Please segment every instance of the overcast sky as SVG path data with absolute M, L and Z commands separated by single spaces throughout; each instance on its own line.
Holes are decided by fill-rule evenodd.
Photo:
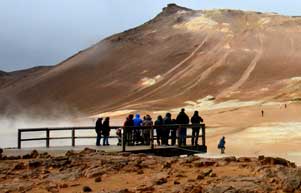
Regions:
M 167 3 L 176 3 L 182 6 L 194 9 L 229 8 L 235 9 L 252 10 L 267 12 L 276 12 L 287 15 L 301 15 L 301 0 L 193 0 L 176 0 L 172 1 L 168 0 L 0 0 L 0 70 L 11 71 L 41 65 L 52 65 L 56 64 L 79 51 L 86 48 L 104 38 L 112 34 L 123 31 L 141 24 L 156 16 Z

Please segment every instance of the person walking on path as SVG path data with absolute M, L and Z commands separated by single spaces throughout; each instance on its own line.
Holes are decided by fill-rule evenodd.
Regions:
M 182 108 L 180 113 L 178 115 L 176 119 L 177 124 L 183 124 L 181 125 L 189 124 L 189 118 L 187 114 L 186 115 L 185 110 L 186 109 Z M 187 129 L 185 126 L 180 126 L 179 133 L 179 145 L 182 146 L 182 145 L 186 146 Z
M 156 131 L 157 139 L 157 143 L 160 147 L 162 140 L 162 128 L 158 127 L 155 127 Z M 155 126 L 162 126 L 163 124 L 163 119 L 161 115 L 160 114 L 157 118 L 157 120 L 155 122 Z
M 109 124 L 110 118 L 108 117 L 106 117 L 103 123 L 103 145 L 106 146 L 110 145 L 109 143 L 109 139 L 108 141 L 110 134 L 110 122 Z
M 263 118 L 264 116 L 264 110 L 261 110 L 261 114 Z
M 197 146 L 198 144 L 198 140 L 199 136 L 200 128 L 199 126 L 195 127 L 192 127 L 192 137 L 191 142 L 192 146 Z M 202 117 L 199 116 L 199 112 L 197 111 L 195 111 L 193 116 L 191 118 L 191 122 L 194 126 L 195 123 L 197 125 L 201 123 L 202 121 L 203 123 L 203 121 Z
M 100 146 L 101 137 L 102 133 L 102 120 L 103 120 L 102 118 L 98 118 L 96 122 L 95 129 L 97 135 L 96 140 L 96 146 Z
M 221 151 L 221 154 L 224 154 L 225 150 L 225 145 L 226 141 L 225 143 L 225 137 L 223 136 L 220 140 L 218 145 L 218 149 L 222 150 Z

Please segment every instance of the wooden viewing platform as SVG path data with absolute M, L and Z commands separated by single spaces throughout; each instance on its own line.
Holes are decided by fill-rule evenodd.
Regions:
M 111 126 L 110 128 L 111 130 L 122 129 L 122 138 L 121 142 L 120 151 L 141 151 L 148 150 L 160 152 L 165 150 L 163 149 L 167 149 L 171 150 L 176 148 L 179 150 L 185 150 L 189 151 L 193 153 L 207 153 L 206 140 L 205 124 L 201 124 L 189 124 L 185 125 L 175 124 L 171 125 L 151 126 L 128 127 L 120 126 Z M 30 128 L 18 129 L 18 149 L 21 149 L 22 142 L 27 141 L 46 141 L 46 148 L 50 148 L 50 140 L 66 140 L 70 139 L 72 147 L 76 147 L 76 139 L 96 139 L 96 132 L 94 136 L 84 136 L 76 135 L 76 131 L 90 130 L 95 131 L 95 127 L 61 127 L 57 128 Z M 194 127 L 200 127 L 200 133 L 199 137 L 201 144 L 197 146 L 188 145 L 180 147 L 179 145 L 175 146 L 155 146 L 154 142 L 157 138 L 154 131 L 156 129 L 162 129 L 166 128 L 171 129 L 175 129 L 180 130 L 177 128 L 187 128 L 187 133 Z M 137 129 L 141 131 L 148 130 L 150 138 L 150 145 L 146 146 L 145 145 L 140 148 L 133 148 L 133 145 L 128 145 L 130 144 L 125 133 L 132 132 Z M 29 138 L 22 138 L 22 133 L 31 133 L 34 132 L 45 132 L 45 137 Z M 57 137 L 51 137 L 50 135 L 52 131 L 67 131 L 71 132 L 71 136 Z M 112 133 L 109 138 L 113 138 L 117 139 L 118 137 L 115 132 L 110 132 Z M 187 135 L 186 139 L 191 139 L 193 135 Z M 177 142 L 178 140 L 178 133 L 177 135 Z M 169 136 L 169 140 L 172 138 Z M 186 144 L 190 144 L 190 140 L 189 142 Z M 135 145 L 137 147 L 140 145 Z

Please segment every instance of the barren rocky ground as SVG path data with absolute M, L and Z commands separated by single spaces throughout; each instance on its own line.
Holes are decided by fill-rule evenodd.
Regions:
M 80 152 L 75 152 L 69 151 L 63 156 L 53 156 L 46 153 L 40 154 L 36 151 L 21 157 L 7 157 L 3 154 L 0 163 L 0 191 L 5 193 L 12 192 L 37 192 L 41 193 L 48 192 L 60 192 L 64 193 L 79 192 L 97 192 L 124 193 L 139 192 L 143 193 L 148 192 L 170 192 L 174 193 L 189 192 L 193 193 L 206 192 L 301 192 L 301 169 L 294 164 L 281 158 L 276 158 L 260 156 L 256 158 L 239 157 L 241 158 L 229 157 L 214 159 L 206 159 L 195 156 L 191 156 L 182 158 L 178 157 L 159 157 L 143 154 L 117 153 L 107 153 L 87 148 Z

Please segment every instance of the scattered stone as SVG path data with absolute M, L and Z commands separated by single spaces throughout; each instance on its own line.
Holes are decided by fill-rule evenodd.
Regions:
M 174 182 L 175 185 L 180 184 L 180 182 L 176 180 Z
M 156 186 L 157 185 L 161 185 L 167 183 L 167 178 L 160 178 L 160 179 L 155 181 Z
M 60 157 L 56 157 L 51 159 L 46 160 L 45 163 L 46 167 L 61 168 L 62 168 L 68 164 L 71 163 L 71 162 L 68 157 L 62 156 L 58 156 Z
M 68 184 L 64 184 L 66 183 L 62 184 L 59 186 L 61 189 L 68 188 Z
M 223 158 L 221 159 L 228 162 L 236 162 L 237 160 L 235 156 L 232 156 Z
M 163 169 L 171 168 L 171 162 L 167 162 L 163 165 Z
M 76 155 L 76 153 L 72 150 L 68 150 L 65 154 L 65 156 L 70 157 Z
M 36 158 L 40 155 L 39 154 L 37 150 L 34 150 L 30 153 L 30 157 L 32 158 Z
M 133 193 L 127 189 L 122 189 L 116 192 L 117 193 Z
M 289 176 L 285 178 L 283 182 L 283 190 L 286 192 L 293 192 L 299 187 L 301 182 L 299 177 L 297 176 Z
M 5 158 L 7 159 L 5 160 L 16 160 L 21 159 L 21 156 L 10 156 Z
M 258 158 L 259 161 L 263 160 L 265 157 L 264 155 L 259 155 Z
M 14 170 L 21 170 L 26 168 L 24 163 L 23 162 L 19 162 L 21 163 L 17 163 L 14 167 Z
M 95 178 L 94 181 L 95 182 L 97 183 L 102 181 L 102 178 L 99 176 Z
M 128 157 L 132 154 L 129 152 L 122 152 L 120 153 L 119 154 L 119 155 L 124 157 Z
M 99 167 L 98 168 L 94 168 L 88 169 L 84 172 L 84 176 L 89 178 L 98 177 L 96 176 L 101 176 L 105 173 L 103 169 L 104 168 Z
M 236 160 L 239 162 L 251 162 L 251 158 L 245 157 L 240 157 Z
M 260 160 L 261 164 L 266 165 L 266 164 L 275 165 L 281 165 L 289 167 L 295 167 L 297 166 L 293 163 L 286 160 L 285 159 L 276 157 L 277 158 L 269 157 L 264 157 L 264 158 Z
M 22 156 L 22 159 L 31 159 L 31 155 L 30 154 L 26 154 Z
M 76 187 L 81 185 L 78 183 L 73 183 L 69 186 L 72 187 Z
M 40 160 L 30 160 L 28 164 L 30 168 L 36 168 L 42 165 L 42 161 Z
M 195 167 L 205 167 L 214 166 L 217 162 L 213 160 L 204 160 L 196 162 L 194 164 Z
M 84 186 L 83 188 L 83 192 L 92 192 L 92 189 L 88 186 Z
M 94 153 L 97 151 L 95 149 L 87 148 L 86 148 L 79 153 L 80 154 L 87 154 Z
M 52 156 L 47 153 L 48 152 L 44 152 L 40 154 L 39 154 L 38 158 L 42 159 L 46 159 L 51 157 Z
M 204 177 L 204 174 L 201 174 L 197 176 L 197 180 L 201 180 L 204 179 L 205 175 Z
M 205 176 L 203 177 L 205 177 L 211 174 L 213 170 L 211 168 L 203 170 L 202 174 Z
M 176 177 L 181 178 L 188 177 L 185 175 L 181 174 L 177 174 Z
M 154 191 L 155 190 L 153 186 L 154 185 L 149 186 L 145 185 L 141 185 L 141 186 L 136 187 L 136 192 L 143 193 L 150 193 Z

